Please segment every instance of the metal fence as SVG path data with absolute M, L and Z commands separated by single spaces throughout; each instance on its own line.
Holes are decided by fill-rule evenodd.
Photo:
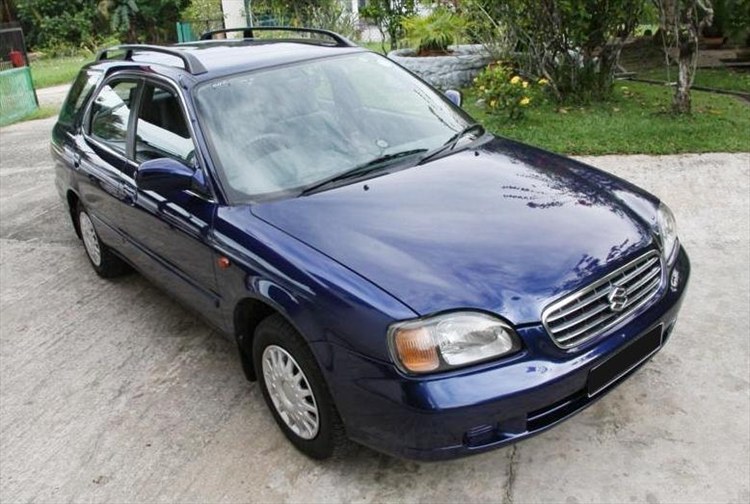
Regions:
M 25 116 L 37 109 L 38 103 L 31 75 L 22 28 L 15 26 L 6 26 L 0 26 L 0 126 L 4 126 Z

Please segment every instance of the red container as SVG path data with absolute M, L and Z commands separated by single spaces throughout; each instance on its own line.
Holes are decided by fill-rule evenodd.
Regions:
M 25 61 L 23 55 L 20 51 L 13 50 L 9 52 L 9 57 L 13 67 L 21 67 L 25 66 Z

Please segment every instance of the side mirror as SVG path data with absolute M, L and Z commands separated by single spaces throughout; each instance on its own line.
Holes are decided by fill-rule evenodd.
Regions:
M 159 193 L 174 192 L 192 188 L 196 171 L 192 168 L 176 160 L 169 158 L 160 158 L 147 161 L 141 164 L 136 171 L 135 180 L 138 189 L 154 191 Z
M 444 95 L 453 103 L 460 108 L 462 104 L 462 95 L 460 91 L 452 89 L 444 91 Z

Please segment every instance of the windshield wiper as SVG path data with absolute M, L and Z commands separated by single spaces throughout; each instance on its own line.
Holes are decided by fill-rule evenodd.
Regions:
M 332 176 L 324 179 L 306 188 L 299 193 L 300 196 L 306 195 L 346 179 L 356 178 L 382 168 L 387 165 L 392 161 L 422 153 L 428 150 L 423 148 L 409 150 L 383 155 Z
M 419 160 L 418 165 L 421 165 L 447 151 L 452 151 L 461 139 L 470 133 L 476 133 L 477 137 L 479 137 L 483 135 L 485 131 L 484 127 L 478 123 L 474 123 L 469 125 L 448 139 L 444 144 L 429 152 Z

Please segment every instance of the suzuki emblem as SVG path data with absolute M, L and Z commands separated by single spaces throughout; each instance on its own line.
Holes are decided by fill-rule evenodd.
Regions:
M 627 290 L 623 287 L 619 286 L 614 286 L 610 292 L 607 297 L 609 304 L 610 309 L 615 312 L 619 312 L 623 310 L 628 300 L 627 294 Z

